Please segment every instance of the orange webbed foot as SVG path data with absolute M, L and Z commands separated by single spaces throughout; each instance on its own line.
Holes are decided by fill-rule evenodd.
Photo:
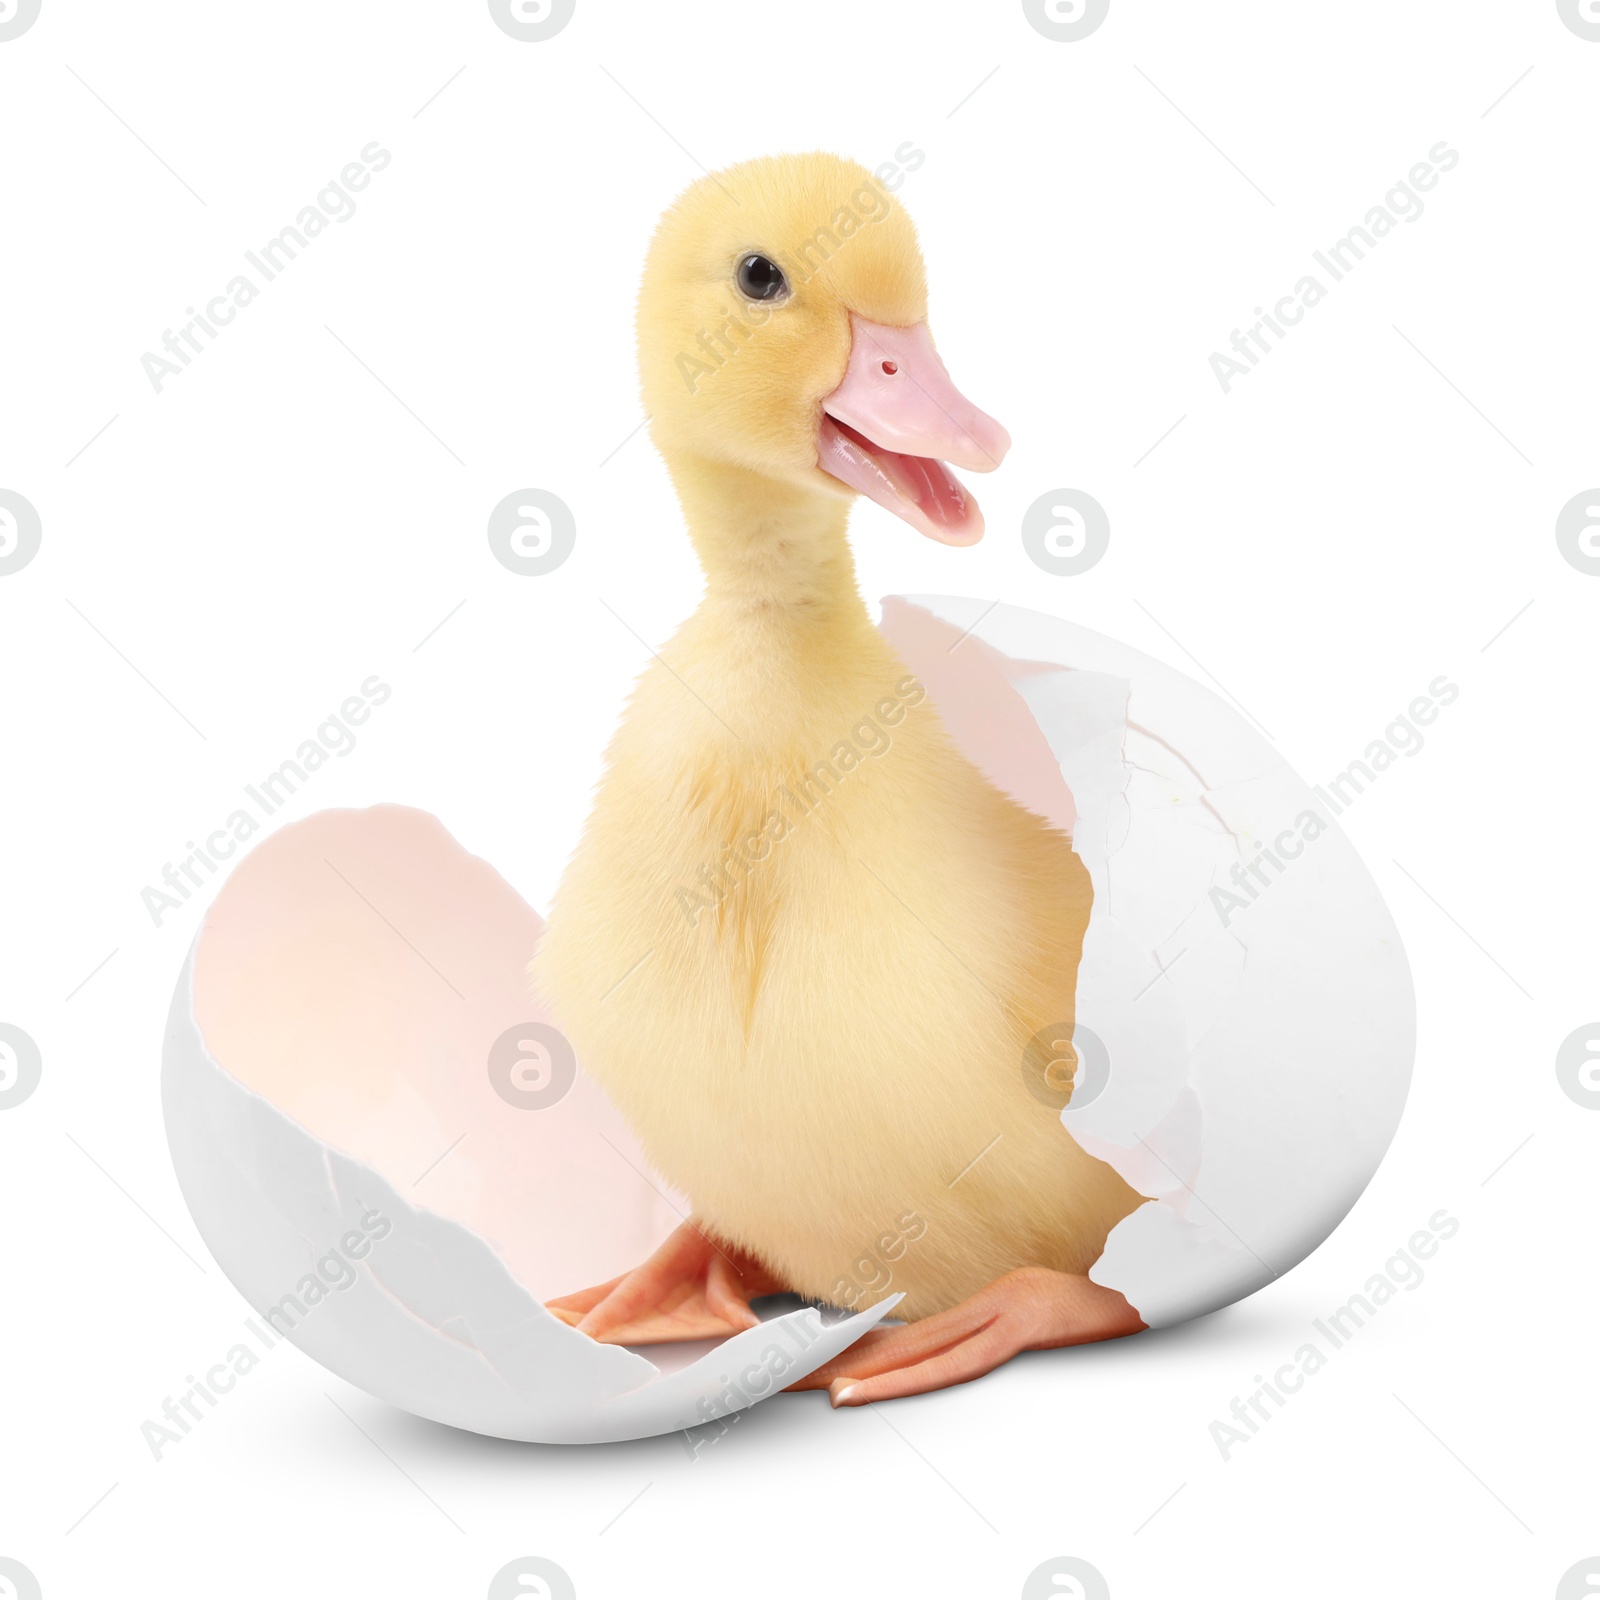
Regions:
M 956 1307 L 901 1328 L 875 1330 L 791 1388 L 798 1391 L 827 1387 L 834 1407 L 859 1405 L 933 1391 L 982 1377 L 1024 1350 L 1047 1349 L 1122 1337 L 1147 1327 L 1122 1294 L 1083 1277 L 1037 1267 L 1013 1270 Z
M 546 1308 L 561 1320 L 603 1343 L 645 1344 L 728 1337 L 760 1323 L 748 1302 L 783 1289 L 760 1263 L 738 1251 L 719 1246 L 692 1220 L 679 1226 L 645 1263 L 612 1281 L 546 1302 Z

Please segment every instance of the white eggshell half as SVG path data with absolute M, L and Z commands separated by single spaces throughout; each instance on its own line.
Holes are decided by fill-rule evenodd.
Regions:
M 1075 845 L 1096 892 L 1078 980 L 1077 1021 L 1104 1041 L 1111 1066 L 1103 1089 L 1062 1112 L 1069 1133 L 1152 1200 L 1118 1225 L 1090 1276 L 1121 1291 L 1152 1327 L 1199 1315 L 1247 1295 L 1300 1262 L 1332 1231 L 1370 1180 L 1399 1125 L 1416 1046 L 1414 993 L 1400 936 L 1375 883 L 1336 821 L 1334 804 L 1299 778 L 1237 711 L 1205 687 L 1133 649 L 1056 617 L 965 598 L 887 600 L 883 630 L 925 684 L 954 735 L 995 784 L 1047 816 L 1060 802 L 1051 780 L 1064 779 Z M 1017 724 L 1008 691 L 1025 704 L 1050 756 Z M 1248 891 L 1230 875 L 1244 867 Z M 1265 845 L 1282 867 L 1260 860 Z
M 581 1072 L 557 1103 L 533 1110 L 506 1103 L 486 1071 L 491 1045 L 508 1028 L 547 1020 L 529 998 L 525 969 L 543 924 L 503 881 L 423 813 L 387 806 L 359 812 L 322 812 L 266 838 L 231 874 L 187 960 L 170 1013 L 163 1068 L 164 1121 L 181 1190 L 208 1248 L 264 1324 L 361 1389 L 418 1415 L 488 1435 L 549 1443 L 597 1443 L 699 1426 L 757 1402 L 822 1365 L 885 1316 L 899 1297 L 827 1327 L 812 1309 L 789 1312 L 716 1346 L 658 1346 L 675 1371 L 577 1332 L 548 1313 L 540 1300 L 609 1279 L 648 1257 L 688 1208 L 647 1176 L 643 1155 L 608 1100 Z M 362 1232 L 374 1212 L 391 1225 L 380 1239 Z

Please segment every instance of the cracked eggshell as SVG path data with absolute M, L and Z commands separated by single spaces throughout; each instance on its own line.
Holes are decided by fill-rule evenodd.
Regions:
M 465 853 L 432 816 L 390 805 L 366 811 L 324 812 L 272 835 L 240 862 L 216 900 L 182 972 L 168 1022 L 162 1085 L 168 1139 L 184 1198 L 209 1249 L 264 1323 L 353 1384 L 412 1413 L 492 1436 L 561 1444 L 629 1439 L 699 1425 L 762 1399 L 829 1360 L 888 1312 L 894 1301 L 826 1327 L 815 1310 L 790 1312 L 715 1346 L 653 1347 L 677 1370 L 665 1371 L 635 1351 L 596 1343 L 549 1314 L 540 1301 L 616 1276 L 646 1258 L 688 1209 L 647 1177 L 642 1152 L 606 1096 L 558 1051 L 514 1062 L 516 1077 L 489 1072 L 490 1056 L 548 1021 L 531 1001 L 525 971 L 543 923 L 489 866 Z
M 925 684 L 954 737 L 996 785 L 1070 831 L 1095 890 L 1078 982 L 1077 1023 L 1102 1041 L 1110 1067 L 1102 1082 L 1087 1086 L 1082 1066 L 1062 1123 L 1086 1150 L 1110 1164 L 1150 1200 L 1115 1228 L 1091 1277 L 1122 1292 L 1152 1327 L 1199 1315 L 1247 1295 L 1299 1263 L 1335 1228 L 1375 1172 L 1402 1114 L 1415 1051 L 1415 998 L 1400 936 L 1376 885 L 1327 805 L 1234 708 L 1188 677 L 1124 645 L 1052 616 L 955 597 L 886 600 L 882 630 Z M 1015 701 L 1026 708 L 1032 731 L 1020 728 Z M 1244 867 L 1251 893 L 1230 876 Z
M 752 1404 L 830 1359 L 886 1314 L 894 1301 L 825 1328 L 815 1310 L 791 1313 L 714 1347 L 653 1347 L 656 1359 L 591 1341 L 546 1312 L 541 1301 L 620 1274 L 645 1259 L 689 1208 L 650 1179 L 638 1144 L 606 1096 L 560 1050 L 522 1060 L 522 1041 L 549 1022 L 532 1002 L 525 971 L 543 923 L 509 886 L 422 812 L 384 807 L 319 814 L 270 836 L 232 872 L 188 958 L 172 1007 L 162 1079 L 167 1129 L 180 1184 L 207 1246 L 262 1318 L 348 1381 L 414 1413 L 490 1435 L 551 1442 L 598 1442 L 686 1428 Z M 1072 835 L 1096 893 L 1079 974 L 1077 1021 L 1104 1046 L 1104 1070 L 1091 1082 L 1085 1064 L 1061 1120 L 1069 1134 L 1151 1199 L 1116 1227 L 1091 1275 L 1121 1291 L 1153 1327 L 1242 1298 L 1302 1260 L 1337 1224 L 1375 1171 L 1403 1110 L 1414 1046 L 1414 1002 L 1403 948 L 1376 886 L 1321 800 L 1231 707 L 1177 671 L 1061 619 L 971 600 L 889 600 L 882 624 L 962 749 L 997 786 Z M 1301 832 L 1309 814 L 1319 831 L 1253 898 L 1231 906 L 1233 868 L 1255 862 L 1263 845 Z

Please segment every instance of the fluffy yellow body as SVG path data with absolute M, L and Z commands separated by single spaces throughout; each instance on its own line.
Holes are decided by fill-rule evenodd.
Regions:
M 696 393 L 678 369 L 712 271 L 770 237 L 800 240 L 868 175 L 828 156 L 738 167 L 700 185 L 662 222 L 638 310 L 646 402 L 708 579 L 704 603 L 642 677 L 614 740 L 586 832 L 558 890 L 533 976 L 588 1072 L 617 1100 L 658 1172 L 688 1196 L 705 1230 L 759 1257 L 796 1292 L 840 1303 L 880 1286 L 885 1254 L 913 1319 L 952 1306 L 1019 1265 L 1084 1273 L 1140 1196 L 1075 1143 L 1025 1081 L 1024 1050 L 1038 1028 L 1072 1025 L 1077 968 L 1090 912 L 1091 881 L 1067 838 L 999 792 L 955 749 L 922 689 L 872 625 L 857 592 L 845 531 L 849 499 L 815 467 L 817 403 L 837 383 L 848 353 L 847 309 L 899 326 L 925 314 L 921 261 L 905 214 L 883 196 L 884 214 L 802 286 L 785 326 L 757 329 Z

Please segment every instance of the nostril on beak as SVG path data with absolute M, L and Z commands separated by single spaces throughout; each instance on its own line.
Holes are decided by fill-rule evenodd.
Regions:
M 898 364 L 891 360 L 884 360 L 881 364 L 881 369 L 884 374 L 891 377 L 897 374 L 898 370 Z

